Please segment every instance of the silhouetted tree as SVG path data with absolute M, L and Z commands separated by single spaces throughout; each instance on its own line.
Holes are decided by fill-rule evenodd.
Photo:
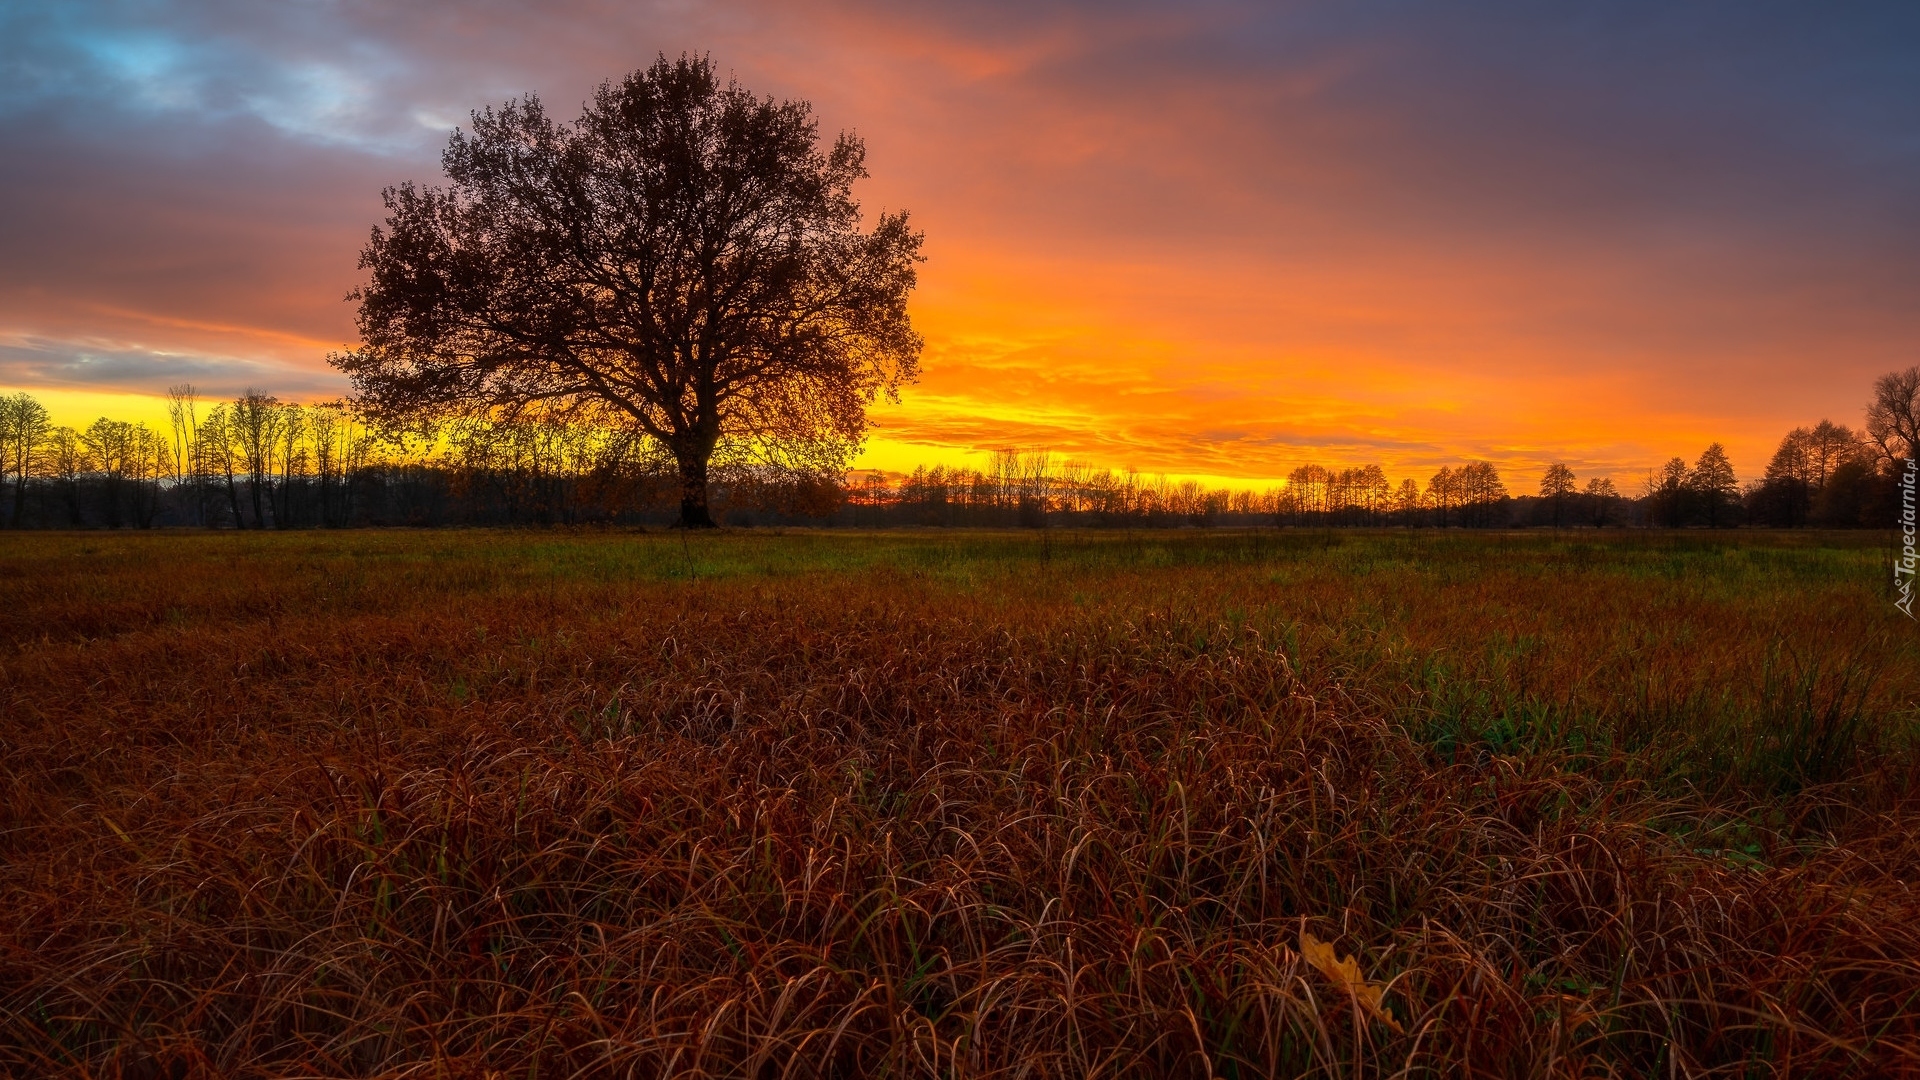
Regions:
M 1295 469 L 1289 474 L 1287 490 L 1291 493 L 1296 517 L 1300 524 L 1317 523 L 1328 509 L 1328 499 L 1332 476 L 1326 468 L 1316 464 L 1306 464 Z
M 238 489 L 238 478 L 243 467 L 240 443 L 228 404 L 222 403 L 213 408 L 199 426 L 201 454 L 209 485 L 224 491 L 233 528 L 244 529 L 247 523 L 242 513 Z
M 1556 462 L 1549 466 L 1542 478 L 1539 491 L 1540 497 L 1548 501 L 1552 509 L 1554 527 L 1559 528 L 1565 524 L 1567 503 L 1576 491 L 1576 477 L 1566 464 Z
M 1449 509 L 1458 504 L 1458 486 L 1455 473 L 1450 467 L 1444 466 L 1429 479 L 1426 494 L 1428 504 L 1436 513 L 1436 524 L 1442 528 L 1447 527 Z
M 22 524 L 28 482 L 40 468 L 40 454 L 51 431 L 50 418 L 44 406 L 28 394 L 22 392 L 0 398 L 0 485 L 11 475 L 13 479 L 13 495 L 10 522 L 16 528 Z
M 1348 486 L 1350 503 L 1359 513 L 1360 522 L 1373 525 L 1387 509 L 1392 489 L 1382 467 L 1376 464 L 1370 464 L 1351 471 Z
M 235 399 L 226 415 L 229 438 L 246 470 L 254 528 L 263 530 L 273 509 L 271 489 L 285 420 L 280 400 L 248 388 L 241 396 Z
M 1696 464 L 1688 475 L 1687 486 L 1699 499 L 1701 505 L 1705 510 L 1709 527 L 1719 527 L 1727 517 L 1739 492 L 1738 481 L 1721 443 L 1715 442 L 1702 452 Z
M 1393 511 L 1403 524 L 1413 525 L 1421 503 L 1421 496 L 1418 482 L 1409 477 L 1403 479 L 1393 498 Z
M 456 133 L 443 156 L 449 189 L 400 187 L 384 193 L 390 215 L 361 255 L 372 281 L 356 293 L 363 346 L 332 361 L 352 378 L 358 402 L 383 421 L 543 409 L 573 420 L 633 429 L 663 443 L 679 467 L 683 525 L 711 525 L 706 485 L 716 452 L 826 473 L 843 469 L 864 436 L 866 404 L 916 377 L 921 344 L 905 312 L 921 242 L 904 213 L 884 214 L 864 233 L 850 186 L 865 175 L 863 143 L 844 134 L 822 153 L 808 104 L 759 99 L 735 84 L 721 85 L 708 59 L 662 59 L 645 71 L 600 87 L 575 124 L 555 124 L 533 96 L 473 115 L 473 131 Z
M 173 481 L 176 502 L 189 522 L 203 524 L 208 522 L 207 479 L 199 433 L 198 393 L 193 385 L 184 383 L 168 387 L 167 404 L 172 443 Z
M 1806 523 L 1815 486 L 1812 460 L 1809 450 L 1811 434 L 1808 428 L 1794 428 L 1782 440 L 1765 469 L 1761 483 L 1752 496 L 1752 509 L 1768 524 L 1795 527 Z
M 1584 494 L 1591 523 L 1597 528 L 1605 527 L 1613 522 L 1619 497 L 1615 484 L 1610 478 L 1602 477 L 1589 478 Z
M 1880 486 L 1891 487 L 1890 475 L 1876 470 L 1872 461 L 1865 457 L 1856 457 L 1846 461 L 1836 468 L 1817 493 L 1809 509 L 1809 522 L 1822 526 L 1852 527 L 1886 525 L 1892 516 L 1891 498 L 1882 504 L 1875 489 Z
M 112 529 L 121 526 L 122 487 L 133 469 L 134 442 L 132 425 L 124 421 L 115 421 L 101 416 L 81 434 L 89 459 L 98 473 L 106 524 Z
M 1036 449 L 1019 455 L 1015 462 L 1019 522 L 1023 527 L 1045 528 L 1052 495 L 1051 452 L 1045 449 Z
M 1655 522 L 1677 529 L 1685 524 L 1691 471 L 1684 459 L 1676 456 L 1670 459 L 1656 472 L 1650 472 L 1647 481 L 1648 507 Z
M 1920 365 L 1881 376 L 1875 383 L 1866 415 L 1867 434 L 1880 451 L 1887 464 L 1916 456 L 1920 451 Z
M 1870 443 L 1862 435 L 1843 425 L 1838 425 L 1823 419 L 1805 435 L 1805 449 L 1810 482 L 1816 488 L 1823 487 L 1838 468 L 1848 461 L 1870 453 Z
M 70 427 L 62 426 L 52 429 L 48 438 L 47 474 L 61 492 L 68 523 L 76 527 L 82 524 L 79 484 L 80 476 L 90 470 L 91 465 L 86 446 L 79 433 Z
M 1462 466 L 1454 475 L 1454 482 L 1461 511 L 1462 524 L 1477 527 L 1488 527 L 1498 524 L 1502 509 L 1508 498 L 1505 486 L 1491 462 L 1477 461 Z
M 1752 493 L 1750 504 L 1757 517 L 1770 524 L 1793 527 L 1808 523 L 1813 515 L 1813 504 L 1838 471 L 1850 461 L 1867 459 L 1871 455 L 1870 444 L 1850 429 L 1823 419 L 1817 426 L 1795 428 L 1784 437 L 1767 465 L 1762 481 Z

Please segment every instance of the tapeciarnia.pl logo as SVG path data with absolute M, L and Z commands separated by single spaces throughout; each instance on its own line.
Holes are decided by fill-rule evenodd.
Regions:
M 1916 569 L 1916 463 L 1914 457 L 1904 459 L 1905 467 L 1900 480 L 1902 495 L 1901 528 L 1902 546 L 1900 556 L 1894 563 L 1894 583 L 1898 596 L 1894 604 L 1911 619 L 1915 618 L 1912 608 L 1913 600 L 1913 581 Z

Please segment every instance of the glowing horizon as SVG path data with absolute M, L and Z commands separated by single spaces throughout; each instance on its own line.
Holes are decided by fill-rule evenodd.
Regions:
M 1623 485 L 1670 457 L 1725 443 L 1743 481 L 1756 475 L 1786 429 L 1827 418 L 1856 427 L 1874 375 L 1919 361 L 1920 216 L 1917 16 L 1895 4 L 1813 14 L 1629 4 L 1605 21 L 1517 7 L 1404 6 L 1387 15 L 1344 5 L 699 5 L 639 12 L 576 6 L 283 11 L 180 2 L 137 12 L 55 4 L 0 13 L 0 60 L 22 76 L 0 95 L 0 194 L 13 209 L 0 223 L 0 388 L 31 392 L 74 427 L 99 416 L 164 422 L 164 388 L 192 381 L 211 399 L 252 387 L 296 401 L 336 397 L 346 388 L 322 357 L 351 343 L 355 261 L 385 184 L 439 181 L 437 153 L 466 112 L 530 90 L 567 118 L 589 88 L 664 53 L 705 50 L 755 92 L 814 102 L 824 134 L 853 129 L 867 140 L 872 177 L 859 191 L 869 209 L 908 207 L 927 234 L 927 262 L 911 310 L 927 342 L 921 382 L 876 408 L 864 469 L 976 462 L 997 447 L 1041 447 L 1100 466 L 1238 487 L 1272 486 L 1299 464 L 1372 465 L 1424 482 L 1440 465 L 1487 459 L 1523 494 L 1552 460 Z

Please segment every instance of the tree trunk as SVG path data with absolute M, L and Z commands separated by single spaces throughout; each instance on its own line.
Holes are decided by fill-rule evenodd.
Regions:
M 227 474 L 227 492 L 236 530 L 243 530 L 247 527 L 242 513 L 237 491 L 236 479 L 230 470 Z
M 716 527 L 709 510 L 707 489 L 708 481 L 708 471 L 706 458 L 688 455 L 678 460 L 682 491 L 680 526 L 687 529 Z

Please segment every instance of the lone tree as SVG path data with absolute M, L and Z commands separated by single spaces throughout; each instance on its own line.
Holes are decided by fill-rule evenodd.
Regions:
M 447 189 L 402 185 L 383 193 L 389 214 L 360 257 L 372 280 L 355 293 L 362 347 L 330 359 L 351 378 L 356 402 L 388 424 L 533 412 L 635 432 L 655 440 L 679 468 L 683 526 L 709 527 L 708 476 L 715 462 L 771 465 L 821 474 L 841 472 L 862 443 L 868 404 L 916 378 L 921 344 L 906 311 L 922 240 L 903 212 L 881 215 L 866 232 L 850 186 L 866 175 L 862 141 L 845 133 L 823 150 L 809 104 L 758 98 L 734 83 L 720 84 L 708 58 L 662 58 L 645 71 L 600 87 L 574 124 L 555 123 L 535 96 L 472 115 L 472 132 L 455 132 L 443 156 Z

